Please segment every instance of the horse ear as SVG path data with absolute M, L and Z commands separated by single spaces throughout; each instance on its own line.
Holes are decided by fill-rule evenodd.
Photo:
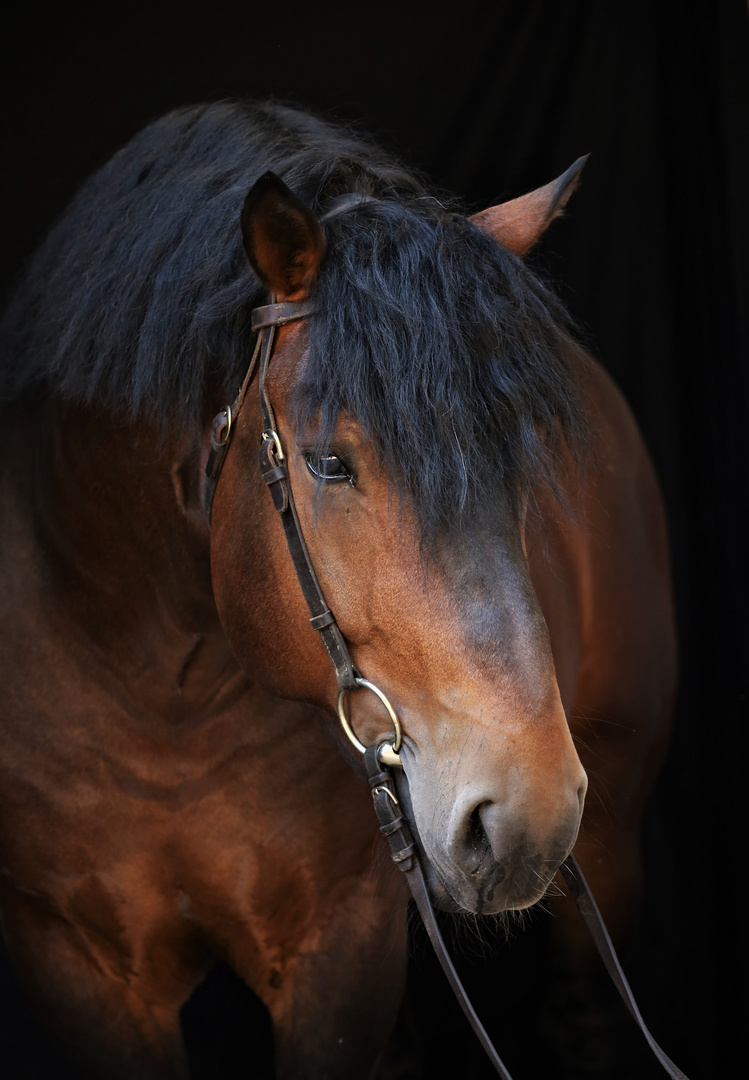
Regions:
M 269 171 L 258 179 L 246 196 L 241 213 L 241 227 L 245 254 L 255 273 L 278 300 L 300 300 L 308 295 L 316 277 L 325 251 L 325 237 L 317 217 L 275 174 Z
M 589 155 L 585 155 L 577 160 L 567 171 L 554 181 L 528 194 L 487 209 L 470 217 L 472 222 L 517 255 L 523 256 L 534 246 L 553 219 L 560 216 L 579 181 L 580 175 Z

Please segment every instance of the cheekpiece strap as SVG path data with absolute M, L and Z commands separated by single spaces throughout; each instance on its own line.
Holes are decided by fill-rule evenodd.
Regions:
M 309 610 L 311 627 L 318 632 L 332 664 L 339 688 L 349 690 L 357 688 L 357 672 L 343 635 L 327 603 L 315 571 L 298 517 L 289 479 L 286 458 L 278 435 L 274 412 L 266 387 L 266 377 L 273 349 L 275 328 L 314 313 L 314 306 L 310 301 L 269 304 L 252 312 L 252 325 L 260 332 L 261 342 L 258 377 L 263 436 L 259 452 L 259 467 L 281 521 L 294 569 Z

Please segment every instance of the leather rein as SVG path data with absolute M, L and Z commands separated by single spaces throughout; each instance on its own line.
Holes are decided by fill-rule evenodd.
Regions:
M 266 375 L 271 358 L 276 328 L 312 315 L 315 307 L 310 300 L 274 303 L 252 310 L 252 328 L 258 335 L 255 351 L 236 400 L 214 418 L 211 434 L 211 448 L 206 467 L 208 486 L 206 511 L 210 522 L 213 499 L 223 463 L 230 447 L 236 419 L 257 370 L 263 430 L 259 454 L 259 469 L 281 520 L 293 565 L 310 612 L 310 624 L 320 635 L 333 667 L 339 687 L 337 712 L 348 737 L 364 757 L 380 831 L 388 842 L 394 863 L 403 872 L 441 966 L 466 1017 L 500 1077 L 512 1080 L 469 1000 L 444 943 L 430 899 L 420 860 L 419 849 L 398 798 L 392 768 L 403 768 L 398 752 L 401 742 L 401 728 L 394 709 L 381 689 L 364 679 L 352 659 L 345 638 L 327 604 L 308 551 L 294 502 L 284 450 L 279 437 L 274 413 L 266 388 Z M 562 875 L 593 938 L 610 977 L 658 1061 L 673 1080 L 689 1080 L 658 1045 L 646 1027 L 597 906 L 573 853 L 560 866 Z M 365 748 L 353 734 L 344 707 L 346 693 L 361 688 L 370 689 L 387 709 L 395 737 L 386 736 L 375 745 Z

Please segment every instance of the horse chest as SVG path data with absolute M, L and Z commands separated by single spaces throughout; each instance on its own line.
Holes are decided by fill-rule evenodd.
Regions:
M 323 741 L 314 710 L 251 690 L 203 724 L 184 725 L 187 731 L 134 717 L 96 683 L 78 681 L 72 694 L 63 678 L 45 687 L 45 706 L 32 673 L 71 670 L 58 654 L 59 642 L 38 639 L 22 665 L 23 641 L 17 640 L 20 652 L 12 657 L 20 669 L 0 724 L 1 769 L 4 794 L 2 865 L 7 885 L 61 915 L 111 956 L 107 963 L 127 966 L 153 936 L 176 941 L 200 932 L 229 949 L 237 936 L 271 938 L 292 953 L 340 882 L 362 873 L 371 860 L 374 827 L 365 789 Z M 33 710 L 34 724 L 23 722 Z

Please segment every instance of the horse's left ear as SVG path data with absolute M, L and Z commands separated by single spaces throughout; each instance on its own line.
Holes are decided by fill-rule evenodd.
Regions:
M 510 201 L 487 209 L 472 216 L 471 221 L 516 254 L 522 257 L 534 246 L 553 219 L 560 215 L 578 184 L 580 175 L 589 156 L 580 157 L 563 175 L 550 183 L 534 191 Z
M 245 199 L 241 214 L 241 227 L 245 254 L 255 273 L 279 301 L 304 299 L 309 293 L 319 270 L 325 250 L 325 237 L 317 217 L 273 172 L 267 172 L 253 185 Z

